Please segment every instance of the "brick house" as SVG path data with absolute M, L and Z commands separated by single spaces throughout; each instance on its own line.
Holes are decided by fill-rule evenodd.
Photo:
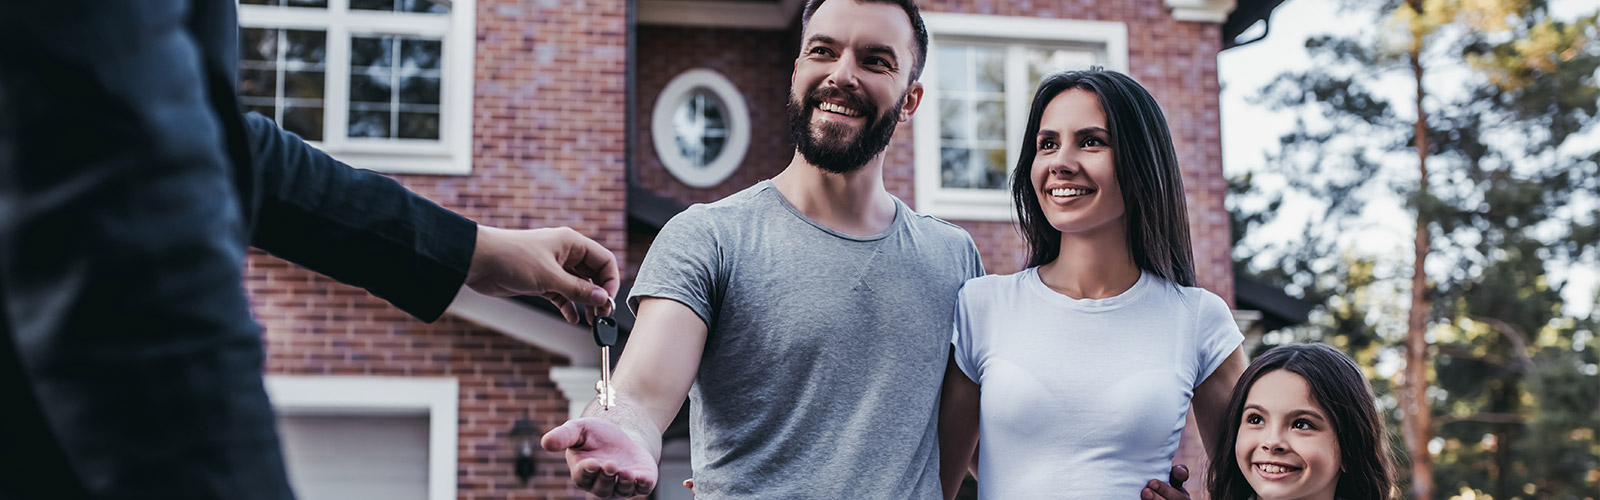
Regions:
M 571 226 L 616 252 L 630 280 L 663 222 L 687 204 L 715 200 L 778 173 L 792 156 L 783 114 L 792 62 L 798 50 L 800 0 L 242 0 L 241 94 L 245 103 L 352 165 L 391 174 L 412 189 L 483 224 L 514 228 Z M 561 456 L 536 450 L 532 477 L 525 485 L 514 473 L 513 425 L 526 418 L 539 433 L 560 424 L 592 398 L 600 360 L 585 328 L 566 325 L 542 299 L 494 299 L 463 291 L 444 318 L 430 325 L 419 322 L 366 293 L 258 252 L 249 257 L 247 286 L 266 334 L 268 387 L 277 407 L 292 479 L 303 498 L 465 499 L 488 498 L 575 498 Z M 990 273 L 1019 271 L 1025 250 L 1008 217 L 1003 181 L 1039 74 L 1094 64 L 1126 72 L 1150 89 L 1167 113 L 1185 176 L 1200 283 L 1236 305 L 1231 264 L 1221 158 L 1217 53 L 1254 22 L 1266 20 L 1277 0 L 1139 0 L 1123 2 L 1064 1 L 928 0 L 922 3 L 932 38 L 923 105 L 912 123 L 902 125 L 889 149 L 885 172 L 887 188 L 918 210 L 958 223 L 974 236 Z M 659 499 L 687 497 L 672 481 L 688 475 L 686 431 L 678 424 L 669 433 Z M 1186 442 L 1180 460 L 1198 452 Z

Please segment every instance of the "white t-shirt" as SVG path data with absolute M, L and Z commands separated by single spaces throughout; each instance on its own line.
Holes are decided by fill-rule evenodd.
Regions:
M 981 386 L 978 497 L 992 499 L 1036 498 L 1077 499 L 1135 498 L 1149 479 L 1167 480 L 1194 391 L 1244 340 L 1224 300 L 1201 288 L 1182 287 L 1145 272 L 1128 291 L 1109 299 L 1072 299 L 1045 286 L 1034 267 L 1013 275 L 991 275 L 969 280 L 960 291 L 955 321 L 954 358 L 961 371 Z

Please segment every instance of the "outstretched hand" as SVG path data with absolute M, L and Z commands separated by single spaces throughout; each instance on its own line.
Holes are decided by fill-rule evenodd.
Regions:
M 655 458 L 614 423 L 599 418 L 582 418 L 569 421 L 545 434 L 541 441 L 542 448 L 552 452 L 564 451 L 574 485 L 587 492 L 603 499 L 625 498 L 651 493 L 656 483 L 659 472 Z
M 556 305 L 569 323 L 576 323 L 610 311 L 612 300 L 620 286 L 620 276 L 614 254 L 603 246 L 567 227 L 524 230 L 506 230 L 480 225 L 470 269 L 465 284 L 477 292 L 490 296 L 503 297 L 518 295 L 532 295 L 544 297 Z
M 1141 492 L 1140 497 L 1143 500 L 1190 500 L 1190 495 L 1183 487 L 1183 483 L 1189 479 L 1189 471 L 1185 465 L 1174 465 L 1170 471 L 1168 484 L 1153 478 Z

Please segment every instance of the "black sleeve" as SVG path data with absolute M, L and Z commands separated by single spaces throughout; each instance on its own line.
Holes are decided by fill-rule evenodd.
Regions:
M 388 177 L 342 164 L 260 114 L 250 113 L 246 115 L 255 167 L 259 170 L 261 202 L 251 245 L 347 284 L 361 287 L 425 322 L 437 319 L 455 296 L 466 277 L 476 241 L 476 224 L 410 191 Z

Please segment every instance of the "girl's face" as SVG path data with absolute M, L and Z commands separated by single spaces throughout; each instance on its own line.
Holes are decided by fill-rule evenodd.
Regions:
M 1340 448 L 1325 410 L 1314 401 L 1306 381 L 1295 373 L 1285 370 L 1275 370 L 1260 377 L 1249 390 L 1235 444 L 1238 466 L 1260 500 L 1319 499 L 1333 499 L 1341 469 Z
M 1067 234 L 1079 234 L 1108 228 L 1123 229 L 1125 209 L 1122 195 L 1116 177 L 1107 121 L 1098 98 L 1093 92 L 1071 88 L 1059 94 L 1048 103 L 1041 116 L 1038 135 L 1030 139 L 1035 141 L 1036 151 L 1031 171 L 1031 177 L 1036 195 L 1045 217 L 1055 229 Z

